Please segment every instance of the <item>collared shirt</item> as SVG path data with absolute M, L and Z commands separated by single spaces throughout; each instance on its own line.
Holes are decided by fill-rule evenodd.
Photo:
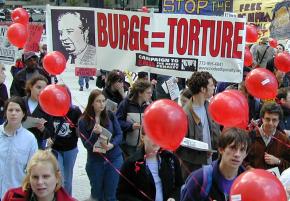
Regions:
M 264 142 L 266 146 L 270 143 L 271 140 L 273 135 L 276 133 L 276 128 L 274 131 L 270 136 L 266 135 L 263 129 L 263 125 L 262 124 L 260 128 L 259 126 L 259 131 Z
M 0 198 L 4 198 L 3 197 L 6 191 L 10 188 L 14 188 L 20 186 L 24 178 L 25 174 L 26 167 L 28 162 L 34 153 L 37 151 L 38 147 L 36 139 L 34 135 L 26 129 L 21 126 L 21 127 L 17 129 L 14 135 L 7 135 L 4 130 L 4 124 L 0 126 Z

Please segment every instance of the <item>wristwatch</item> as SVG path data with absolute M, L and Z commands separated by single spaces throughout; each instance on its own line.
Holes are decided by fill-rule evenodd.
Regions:
M 282 164 L 281 163 L 281 160 L 279 158 L 278 160 L 278 165 Z

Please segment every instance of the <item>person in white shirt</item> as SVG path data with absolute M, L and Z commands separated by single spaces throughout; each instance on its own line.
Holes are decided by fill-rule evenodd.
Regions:
M 33 134 L 23 127 L 22 126 L 22 122 L 27 118 L 27 112 L 24 101 L 19 97 L 13 97 L 8 99 L 4 107 L 4 112 L 6 120 L 4 124 L 0 126 L 0 198 L 3 198 L 4 194 L 9 188 L 16 187 L 20 186 L 22 181 L 25 176 L 26 167 L 29 161 L 33 154 L 37 151 L 38 147 L 36 139 Z

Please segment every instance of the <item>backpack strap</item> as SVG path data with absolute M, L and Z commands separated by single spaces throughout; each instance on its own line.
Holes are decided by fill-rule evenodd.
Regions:
M 212 182 L 213 166 L 211 165 L 207 165 L 203 166 L 203 182 L 201 187 L 201 191 L 200 193 L 203 200 L 207 199 L 208 196 L 210 192 L 212 186 Z
M 261 59 L 258 64 L 258 65 L 261 64 L 267 51 L 270 46 L 267 46 L 263 54 Z

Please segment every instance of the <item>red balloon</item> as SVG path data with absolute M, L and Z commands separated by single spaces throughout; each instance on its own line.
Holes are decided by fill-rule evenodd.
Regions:
M 26 42 L 28 35 L 26 26 L 25 26 L 22 24 L 18 23 L 14 23 L 8 27 L 7 33 L 7 37 L 10 43 L 19 48 L 23 48 Z
M 165 99 L 161 99 L 156 101 L 155 101 L 149 105 L 146 109 L 144 113 L 144 118 L 143 122 L 145 131 L 151 140 L 162 148 L 174 151 L 178 148 L 186 133 L 188 128 L 187 116 L 182 108 L 175 102 L 171 100 Z
M 45 55 L 44 59 L 43 60 L 43 65 L 46 71 L 51 74 L 53 75 L 57 75 L 62 73 L 65 69 L 66 65 L 66 60 L 64 56 L 61 52 L 55 51 L 54 51 Z
M 265 170 L 259 169 L 252 169 L 245 172 L 236 178 L 231 188 L 230 193 L 231 198 L 235 195 L 240 195 L 242 201 L 287 201 L 287 197 L 286 192 L 283 186 L 277 177 L 271 173 Z
M 269 45 L 274 48 L 276 48 L 278 44 L 277 40 L 273 38 L 269 38 Z
M 29 21 L 29 15 L 27 11 L 25 9 L 21 8 L 17 8 L 13 10 L 11 14 L 11 18 L 14 23 L 20 23 L 24 25 L 27 25 Z
M 248 103 L 246 99 L 242 93 L 236 90 L 226 90 L 226 91 L 219 93 L 212 98 L 209 105 L 209 112 L 214 121 L 226 127 L 240 127 L 245 128 L 247 124 L 249 116 L 249 110 Z
M 228 93 L 229 93 L 234 96 L 235 96 L 236 99 L 240 101 L 241 107 L 242 109 L 243 107 L 243 111 L 241 114 L 239 110 L 239 112 L 241 117 L 241 123 L 234 126 L 236 127 L 244 129 L 246 129 L 248 125 L 249 121 L 249 108 L 248 101 L 244 94 L 241 91 L 237 90 L 226 90 L 223 92 Z
M 272 99 L 276 97 L 278 88 L 278 83 L 276 78 L 274 74 L 268 70 L 263 68 L 256 68 L 247 74 L 245 81 L 245 85 L 248 92 L 253 96 L 262 99 Z
M 246 25 L 246 42 L 251 43 L 255 43 L 258 39 L 258 32 L 256 26 L 252 25 Z
M 250 52 L 249 48 L 245 48 L 244 57 L 244 66 L 248 67 L 252 65 L 253 61 L 253 57 L 251 52 Z
M 290 71 L 290 54 L 286 52 L 282 52 L 275 56 L 274 60 L 274 64 L 276 68 L 277 67 L 280 71 L 286 72 L 286 73 Z
M 42 109 L 47 113 L 53 116 L 65 116 L 69 110 L 70 105 L 71 103 L 71 99 L 69 94 L 66 88 L 55 84 L 53 84 L 46 86 L 41 92 L 39 96 L 39 103 Z

